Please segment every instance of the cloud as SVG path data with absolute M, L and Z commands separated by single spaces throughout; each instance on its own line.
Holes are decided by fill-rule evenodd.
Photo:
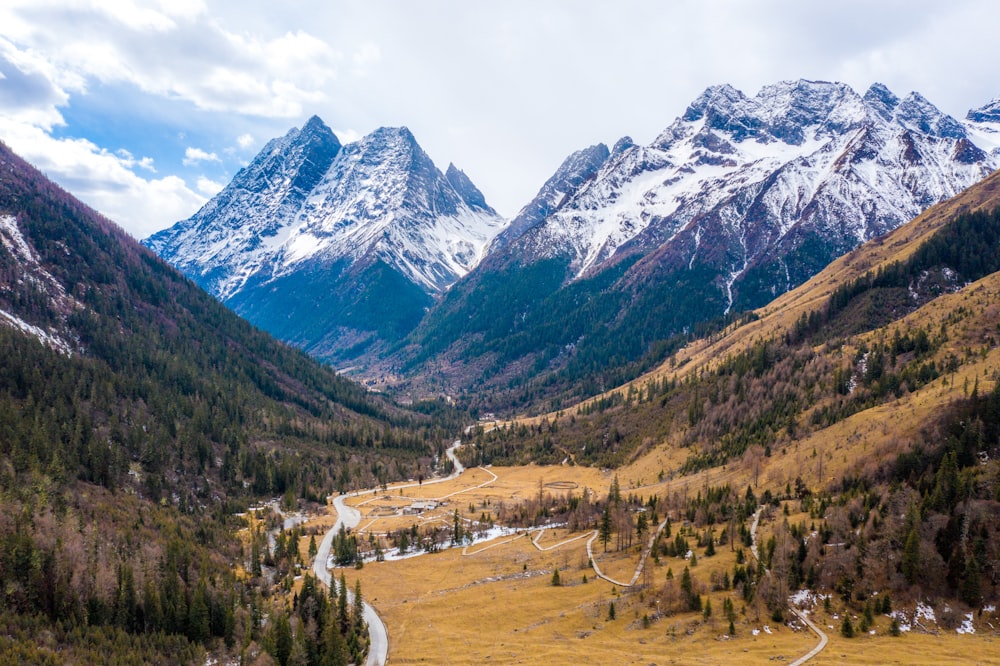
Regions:
M 221 158 L 214 152 L 208 152 L 196 147 L 188 147 L 185 151 L 185 156 L 182 163 L 186 166 L 193 166 L 202 162 L 216 162 L 221 163 Z
M 111 84 L 128 83 L 147 93 L 188 101 L 201 109 L 261 116 L 291 118 L 303 115 L 304 107 L 325 99 L 327 85 L 336 78 L 343 55 L 320 38 L 303 30 L 290 30 L 272 37 L 228 30 L 217 16 L 209 15 L 203 2 L 191 1 L 173 7 L 172 2 L 137 3 L 131 0 L 115 4 L 113 11 L 100 3 L 69 2 L 62 0 L 11 0 L 12 6 L 0 10 L 0 29 L 28 51 L 43 53 L 48 66 L 75 80 L 79 90 L 89 81 Z M 370 49 L 364 49 L 360 56 L 365 65 L 378 58 Z
M 125 149 L 119 149 L 116 153 L 120 160 L 121 164 L 125 167 L 130 169 L 139 168 L 155 173 L 156 171 L 152 157 L 144 157 L 137 159 L 133 156 L 131 152 Z
M 82 200 L 120 225 L 135 237 L 142 238 L 179 220 L 188 217 L 207 201 L 205 197 L 189 189 L 181 178 L 172 174 L 161 178 L 146 179 L 137 175 L 132 168 L 147 168 L 152 166 L 148 159 L 137 160 L 128 153 L 112 153 L 85 139 L 55 139 L 40 128 L 0 117 L 0 135 L 12 149 Z
M 202 176 L 197 179 L 196 186 L 199 192 L 207 196 L 212 196 L 218 193 L 224 188 L 224 184 L 212 180 L 206 177 Z
M 0 36 L 0 113 L 9 118 L 16 118 L 20 121 L 50 129 L 64 122 L 58 107 L 66 104 L 69 98 L 69 94 L 54 82 L 55 73 L 52 67 L 43 59 L 38 56 L 19 49 L 12 43 Z
M 250 133 L 246 133 L 239 136 L 236 140 L 238 145 L 241 149 L 245 149 L 250 148 L 254 142 L 254 138 Z

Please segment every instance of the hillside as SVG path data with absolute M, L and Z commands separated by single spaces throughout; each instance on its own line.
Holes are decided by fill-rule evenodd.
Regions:
M 899 98 L 880 83 L 861 94 L 840 83 L 799 80 L 765 86 L 752 98 L 727 85 L 710 87 L 648 146 L 623 138 L 610 151 L 602 145 L 571 155 L 499 238 L 478 268 L 448 291 L 409 338 L 410 345 L 391 360 L 405 369 L 417 388 L 429 378 L 486 411 L 510 412 L 570 404 L 650 370 L 683 343 L 717 328 L 724 317 L 761 306 L 806 281 L 840 255 L 903 224 L 933 204 L 953 196 L 988 175 L 1000 163 L 984 125 L 986 114 L 972 114 L 963 122 L 946 115 L 916 92 Z
M 626 487 L 657 493 L 659 488 L 717 488 L 739 494 L 746 484 L 756 493 L 803 503 L 826 542 L 857 547 L 842 557 L 827 549 L 802 551 L 796 585 L 806 584 L 806 569 L 815 568 L 807 586 L 820 593 L 842 592 L 843 567 L 858 563 L 844 600 L 886 589 L 908 601 L 941 594 L 973 609 L 996 595 L 998 542 L 993 527 L 1000 516 L 998 415 L 1000 352 L 1000 266 L 995 249 L 1000 241 L 1000 173 L 931 210 L 909 224 L 850 253 L 798 289 L 718 333 L 685 347 L 652 374 L 570 409 L 513 423 L 479 435 L 467 463 L 574 463 L 618 468 Z M 867 552 L 886 552 L 891 564 L 876 568 L 865 560 Z
M 429 465 L 449 426 L 447 411 L 436 417 L 401 410 L 246 323 L 109 222 L 48 181 L 43 175 L 0 144 L 0 467 L 0 581 L 0 620 L 8 625 L 0 650 L 4 663 L 44 661 L 44 656 L 23 647 L 59 620 L 56 642 L 67 660 L 95 661 L 93 650 L 139 655 L 152 664 L 192 660 L 207 646 L 242 649 L 260 638 L 261 625 L 247 620 L 261 609 L 271 575 L 262 578 L 258 563 L 233 536 L 237 513 L 259 499 L 280 496 L 288 509 L 302 502 L 322 502 L 334 490 L 414 475 Z M 237 576 L 256 562 L 256 575 Z M 90 626 L 85 642 L 73 631 Z

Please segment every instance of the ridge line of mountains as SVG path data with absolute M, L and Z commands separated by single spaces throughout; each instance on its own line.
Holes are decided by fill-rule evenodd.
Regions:
M 751 98 L 729 85 L 711 86 L 647 146 L 623 137 L 610 148 L 600 143 L 572 154 L 512 220 L 502 220 L 467 176 L 451 164 L 442 174 L 406 128 L 384 128 L 345 146 L 318 117 L 272 142 L 221 192 L 193 216 L 142 242 L 245 318 L 326 362 L 354 368 L 360 377 L 388 379 L 402 391 L 463 393 L 483 409 L 521 408 L 544 399 L 562 405 L 628 379 L 661 360 L 674 343 L 713 319 L 758 307 L 809 279 L 836 257 L 908 221 L 933 204 L 959 193 L 1000 166 L 1000 99 L 971 111 L 959 122 L 915 92 L 901 98 L 879 83 L 860 95 L 845 84 L 799 80 L 766 86 Z

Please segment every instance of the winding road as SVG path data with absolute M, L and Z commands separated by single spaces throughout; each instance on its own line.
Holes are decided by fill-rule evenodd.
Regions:
M 321 541 L 313 565 L 314 574 L 329 587 L 333 587 L 333 578 L 327 566 L 333 541 L 341 526 L 353 529 L 359 524 L 361 517 L 359 510 L 346 504 L 347 496 L 355 497 L 375 493 L 377 489 L 370 489 L 356 492 L 350 495 L 338 495 L 333 501 L 337 514 L 337 520 Z M 388 634 L 386 626 L 373 607 L 365 601 L 363 605 L 363 618 L 369 629 L 370 643 L 366 666 L 383 666 L 388 660 Z M 445 452 L 454 465 L 453 471 L 449 476 L 425 481 L 421 483 L 409 483 L 391 487 L 395 490 L 447 481 L 458 477 L 465 469 L 456 456 L 455 452 L 462 442 L 457 439 Z M 349 599 L 354 596 L 348 591 Z

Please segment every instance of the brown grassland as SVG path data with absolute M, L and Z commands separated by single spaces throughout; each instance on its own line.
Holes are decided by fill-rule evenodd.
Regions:
M 713 572 L 731 571 L 736 560 L 731 548 L 720 546 L 715 557 L 698 556 L 698 564 L 690 570 L 715 611 L 709 619 L 698 613 L 657 614 L 656 593 L 665 583 L 668 569 L 677 578 L 687 563 L 678 557 L 646 562 L 645 588 L 635 592 L 596 578 L 588 562 L 585 533 L 550 528 L 542 533 L 528 532 L 403 559 L 366 563 L 362 569 L 346 571 L 349 587 L 359 578 L 365 595 L 386 622 L 390 637 L 389 663 L 438 663 L 457 664 L 506 663 L 689 664 L 790 662 L 811 650 L 818 638 L 805 628 L 773 622 L 758 602 L 745 605 L 734 592 L 710 591 L 707 584 Z M 829 635 L 829 645 L 812 663 L 937 664 L 946 654 L 950 663 L 1000 663 L 1000 645 L 995 634 L 960 635 L 942 630 L 936 635 L 909 632 L 898 638 L 888 637 L 888 618 L 877 618 L 874 635 L 845 639 L 838 634 L 839 621 L 817 606 L 813 620 Z M 450 525 L 455 508 L 466 518 L 470 502 L 477 508 L 536 495 L 540 483 L 570 482 L 599 491 L 610 483 L 610 473 L 588 468 L 529 466 L 491 469 L 499 478 L 492 484 L 477 488 L 487 476 L 483 470 L 471 470 L 457 480 L 405 490 L 407 498 L 447 498 L 439 508 L 418 518 Z M 598 541 L 593 542 L 594 560 L 607 576 L 628 581 L 639 562 L 639 547 L 604 554 Z M 683 493 L 710 478 L 712 482 L 747 483 L 748 471 L 736 468 L 722 472 L 715 470 L 634 492 Z M 375 515 L 384 500 L 370 501 L 363 496 L 350 502 L 362 511 L 361 531 L 381 532 L 418 521 L 413 517 L 389 519 Z M 784 479 L 795 455 L 775 456 L 760 479 Z M 733 637 L 721 612 L 726 596 L 733 601 L 738 614 Z M 843 447 L 849 460 L 862 443 Z M 771 522 L 759 527 L 760 539 L 767 539 Z M 558 569 L 561 586 L 552 586 L 553 570 Z M 617 619 L 607 618 L 613 602 Z

